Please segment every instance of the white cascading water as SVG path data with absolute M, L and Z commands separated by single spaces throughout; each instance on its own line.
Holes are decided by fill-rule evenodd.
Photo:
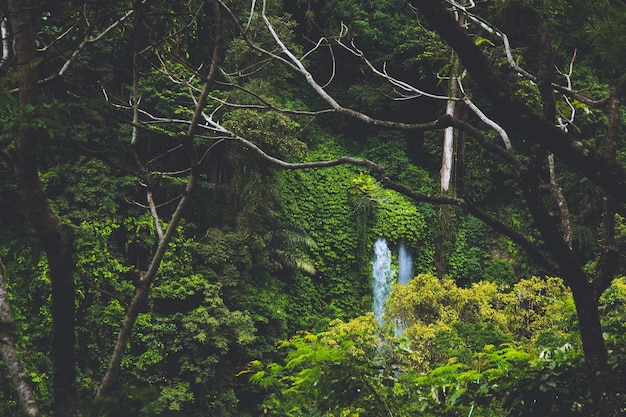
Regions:
M 400 243 L 398 253 L 398 284 L 403 285 L 407 285 L 409 281 L 413 276 L 413 263 L 411 255 L 408 251 L 403 243 Z
M 379 325 L 383 324 L 384 307 L 388 297 L 389 297 L 394 280 L 395 272 L 392 268 L 391 261 L 391 253 L 384 238 L 379 238 L 374 245 L 374 259 L 372 263 L 373 269 L 373 312 Z

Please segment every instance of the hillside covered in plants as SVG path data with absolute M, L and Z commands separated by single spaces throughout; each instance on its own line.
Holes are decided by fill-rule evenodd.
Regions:
M 0 414 L 4 416 L 99 417 L 261 417 L 623 416 L 626 410 L 626 135 L 624 131 L 626 88 L 626 8 L 622 1 L 506 0 L 174 0 L 92 1 L 8 0 L 0 6 L 0 356 Z

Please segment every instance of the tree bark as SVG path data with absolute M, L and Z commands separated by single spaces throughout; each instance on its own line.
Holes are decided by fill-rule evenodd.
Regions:
M 39 417 L 40 411 L 28 377 L 22 366 L 19 356 L 16 349 L 14 338 L 12 334 L 14 323 L 14 318 L 11 309 L 2 262 L 0 259 L 0 323 L 4 326 L 0 331 L 0 354 L 8 369 L 18 395 L 18 400 L 23 411 L 28 417 Z
M 222 24 L 220 3 L 216 0 L 212 0 L 216 29 L 216 37 L 211 66 L 209 72 L 205 78 L 203 88 L 196 101 L 194 112 L 189 128 L 182 140 L 182 144 L 189 158 L 190 171 L 186 186 L 165 230 L 158 233 L 158 245 L 147 271 L 139 273 L 139 279 L 131 303 L 126 312 L 124 320 L 119 332 L 117 341 L 106 371 L 97 390 L 96 397 L 101 398 L 107 396 L 112 390 L 135 323 L 142 307 L 147 300 L 150 287 L 160 267 L 161 263 L 172 237 L 195 190 L 199 180 L 198 157 L 194 140 L 214 81 L 217 76 L 222 53 Z M 151 192 L 148 188 L 148 200 L 157 229 L 161 227 L 159 217 L 152 199 Z M 138 141 L 135 133 L 132 139 L 133 145 Z M 136 163 L 141 164 L 137 156 Z
M 444 129 L 443 147 L 442 154 L 442 164 L 440 173 L 441 175 L 440 185 L 443 193 L 449 193 L 450 183 L 454 174 L 454 128 L 450 126 Z M 451 99 L 447 101 L 446 108 L 446 115 L 453 117 L 456 117 L 456 101 Z M 457 90 L 456 85 L 456 79 L 453 77 L 450 82 L 450 93 L 456 95 Z
M 586 146 L 572 134 L 561 130 L 560 128 L 524 103 L 508 88 L 464 29 L 459 26 L 453 15 L 446 10 L 442 0 L 411 0 L 410 4 L 417 8 L 440 37 L 454 49 L 465 68 L 492 105 L 491 119 L 508 132 L 520 132 L 527 141 L 544 146 L 562 161 L 583 174 L 601 188 L 622 202 L 626 201 L 626 170 L 613 161 L 608 160 L 596 150 Z
M 620 403 L 615 394 L 614 376 L 607 362 L 607 354 L 603 336 L 603 332 L 600 322 L 600 315 L 598 309 L 598 296 L 589 284 L 578 287 L 572 287 L 572 291 L 579 323 L 589 386 L 595 410 L 594 414 L 600 417 L 614 417 L 623 416 Z
M 535 224 L 545 243 L 546 250 L 550 253 L 559 266 L 561 277 L 572 290 L 578 318 L 590 392 L 594 403 L 595 413 L 598 417 L 612 417 L 621 416 L 620 406 L 614 391 L 611 390 L 614 377 L 608 365 L 606 348 L 600 319 L 598 302 L 601 292 L 594 288 L 570 247 L 563 237 L 562 232 L 544 204 L 542 198 L 538 173 L 544 155 L 540 152 L 532 157 L 535 161 L 529 170 L 521 177 L 524 184 L 524 194 L 526 202 Z
M 8 20 L 6 17 L 2 17 L 0 21 L 0 30 L 2 49 L 2 56 L 0 59 L 0 70 L 3 70 L 9 65 L 11 56 L 11 45 L 9 35 L 8 24 Z
M 589 387 L 594 403 L 596 416 L 622 416 L 616 394 L 612 390 L 612 374 L 608 365 L 597 302 L 603 290 L 612 279 L 612 274 L 603 273 L 605 287 L 591 284 L 589 278 L 585 273 L 542 200 L 540 181 L 541 166 L 548 151 L 552 151 L 555 155 L 594 182 L 610 196 L 623 202 L 626 198 L 626 171 L 616 163 L 614 159 L 582 144 L 574 135 L 564 131 L 554 124 L 554 99 L 547 66 L 548 56 L 542 56 L 543 69 L 539 81 L 544 107 L 544 114 L 539 114 L 521 101 L 498 76 L 481 52 L 440 0 L 412 0 L 411 4 L 416 7 L 439 34 L 456 52 L 467 70 L 492 104 L 492 118 L 506 130 L 519 132 L 531 145 L 531 156 L 528 167 L 518 173 L 527 205 L 545 243 L 545 250 L 549 252 L 558 265 L 562 277 L 572 289 L 576 306 L 589 381 Z M 550 53 L 544 44 L 539 53 Z M 542 35 L 542 42 L 546 43 L 549 39 Z
M 9 18 L 12 27 L 14 48 L 18 69 L 20 120 L 17 151 L 14 156 L 15 170 L 18 187 L 27 216 L 37 233 L 46 255 L 49 268 L 49 277 L 51 284 L 52 343 L 54 416 L 59 417 L 76 417 L 75 323 L 75 288 L 73 278 L 73 247 L 69 233 L 51 209 L 39 177 L 38 168 L 38 153 L 40 144 L 48 137 L 41 129 L 34 129 L 29 122 L 29 118 L 34 116 L 26 110 L 38 106 L 38 73 L 37 69 L 40 59 L 37 54 L 33 30 L 31 24 L 30 8 L 18 0 L 9 0 Z
M 574 234 L 571 223 L 568 204 L 562 189 L 557 181 L 554 156 L 551 152 L 548 156 L 548 162 L 550 182 L 550 187 L 555 201 L 559 209 L 561 224 L 563 232 L 563 239 L 571 250 L 573 247 L 573 242 Z

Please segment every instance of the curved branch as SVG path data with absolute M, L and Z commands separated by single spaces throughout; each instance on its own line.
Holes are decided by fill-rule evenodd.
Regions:
M 375 173 L 380 178 L 380 182 L 383 187 L 393 190 L 417 202 L 444 205 L 455 205 L 466 209 L 469 213 L 500 233 L 507 236 L 514 242 L 527 251 L 536 262 L 552 274 L 559 275 L 560 267 L 552 261 L 540 250 L 538 246 L 524 235 L 490 214 L 462 198 L 440 195 L 424 194 L 411 189 L 390 179 L 384 166 L 369 160 L 350 157 L 342 157 L 331 160 L 296 163 L 290 163 L 269 155 L 255 144 L 224 129 L 224 133 L 229 134 L 231 138 L 257 153 L 260 157 L 278 167 L 285 169 L 300 169 L 327 168 L 346 164 L 363 167 Z
M 99 41 L 104 38 L 113 30 L 120 25 L 133 14 L 133 10 L 130 10 L 121 17 L 106 28 L 98 35 L 93 37 L 87 35 L 69 57 L 56 74 L 51 75 L 39 81 L 39 83 L 46 83 L 60 77 L 63 77 L 66 73 L 73 65 L 83 50 L 89 45 Z
M 264 2 L 262 9 L 261 16 L 269 32 L 281 51 L 288 59 L 266 50 L 251 42 L 245 35 L 245 30 L 240 26 L 234 13 L 220 1 L 220 5 L 226 10 L 234 24 L 237 25 L 242 37 L 247 44 L 256 51 L 282 63 L 303 76 L 307 83 L 332 109 L 327 111 L 349 116 L 368 124 L 375 126 L 389 128 L 404 130 L 426 130 L 441 127 L 437 121 L 428 123 L 406 123 L 377 119 L 366 114 L 352 109 L 341 106 L 314 78 L 299 59 L 290 51 L 282 41 L 274 29 L 265 12 L 266 0 Z
M 521 247 L 526 250 L 535 261 L 549 272 L 558 275 L 560 267 L 544 254 L 535 243 L 531 241 L 528 237 L 514 229 L 502 221 L 491 215 L 465 199 L 456 197 L 424 195 L 388 179 L 382 179 L 381 184 L 387 188 L 392 189 L 418 202 L 423 202 L 435 204 L 455 205 L 464 208 L 469 213 L 496 231 L 506 236 Z
M 473 1 L 471 7 L 466 7 L 459 4 L 453 0 L 444 0 L 456 9 L 462 12 L 466 17 L 491 34 L 502 39 L 503 46 L 505 50 L 505 54 L 509 65 L 512 69 L 525 78 L 534 82 L 538 82 L 538 77 L 525 70 L 516 63 L 513 57 L 510 44 L 507 35 L 495 28 L 483 19 L 471 13 L 468 9 L 473 7 Z M 608 96 L 601 99 L 593 99 L 583 95 L 571 88 L 571 85 L 563 86 L 555 83 L 551 83 L 552 88 L 558 91 L 564 95 L 575 99 L 592 107 L 598 107 L 607 104 L 610 97 Z
M 198 156 L 194 141 L 196 134 L 211 87 L 218 73 L 218 67 L 221 61 L 222 49 L 222 27 L 220 3 L 216 0 L 212 0 L 213 9 L 216 26 L 216 37 L 211 66 L 195 108 L 189 127 L 183 141 L 183 145 L 188 154 L 191 170 L 183 193 L 174 211 L 166 228 L 159 237 L 159 242 L 147 271 L 140 274 L 132 300 L 128 308 L 118 336 L 117 341 L 106 372 L 97 391 L 96 397 L 104 397 L 110 392 L 117 376 L 125 350 L 141 308 L 148 296 L 149 289 L 159 269 L 163 258 L 171 240 L 183 216 L 184 211 L 188 205 L 198 182 L 199 173 L 198 168 Z
M 468 97 L 464 97 L 462 100 L 477 117 L 484 123 L 488 126 L 495 130 L 501 137 L 506 149 L 509 151 L 512 151 L 512 144 L 506 131 L 499 125 L 494 121 L 488 118 Z
M 447 101 L 452 100 L 457 100 L 457 98 L 448 96 L 444 96 L 431 93 L 421 90 L 405 82 L 391 76 L 387 72 L 384 66 L 382 71 L 378 70 L 367 58 L 364 53 L 355 46 L 353 42 L 352 42 L 350 47 L 342 43 L 340 37 L 336 42 L 345 49 L 353 54 L 357 57 L 360 58 L 371 71 L 378 76 L 386 80 L 392 85 L 413 94 L 413 97 L 427 97 L 439 100 Z
M 626 170 L 584 144 L 569 132 L 564 132 L 551 121 L 547 120 L 524 103 L 503 83 L 480 50 L 444 7 L 439 0 L 411 0 L 411 4 L 421 12 L 439 34 L 457 53 L 465 67 L 493 105 L 490 117 L 506 130 L 521 132 L 527 140 L 540 145 L 553 152 L 563 161 L 581 172 L 605 191 L 621 201 L 626 201 Z

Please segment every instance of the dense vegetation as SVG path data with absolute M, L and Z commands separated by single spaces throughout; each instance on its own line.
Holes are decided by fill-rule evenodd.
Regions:
M 626 142 L 623 130 L 626 52 L 626 7 L 619 1 L 512 0 L 459 3 L 441 0 L 324 0 L 261 1 L 233 0 L 52 2 L 7 0 L 1 8 L 0 115 L 0 414 L 10 416 L 419 416 L 621 416 L 626 410 L 626 262 Z M 373 241 L 386 238 L 398 269 L 397 249 L 403 244 L 413 254 L 414 279 L 393 287 L 382 324 L 371 314 Z

